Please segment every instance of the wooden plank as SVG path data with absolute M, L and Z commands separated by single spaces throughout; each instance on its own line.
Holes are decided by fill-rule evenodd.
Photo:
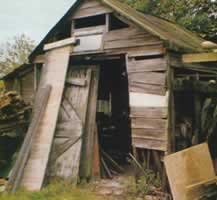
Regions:
M 135 107 L 167 107 L 168 102 L 168 98 L 166 94 L 166 96 L 155 95 L 151 94 L 144 94 L 140 93 L 130 92 L 129 96 L 130 106 Z
M 80 174 L 81 178 L 86 178 L 84 179 L 89 180 L 92 176 L 92 172 L 94 153 L 94 132 L 96 124 L 96 116 L 97 102 L 98 94 L 99 74 L 99 67 L 95 66 L 93 70 L 91 82 L 89 99 L 88 103 L 87 116 L 85 129 L 86 131 L 85 135 L 85 139 L 83 147 L 84 147 L 82 157 L 81 165 L 80 170 Z
M 135 129 L 149 128 L 150 129 L 164 129 L 166 128 L 166 124 L 168 122 L 164 119 L 156 119 L 144 118 L 140 118 L 142 117 L 138 118 L 134 117 L 135 118 L 131 118 L 131 127 Z
M 41 120 L 42 117 L 43 119 L 44 112 L 46 108 L 49 96 L 51 91 L 51 87 L 49 86 L 45 86 L 45 88 L 41 88 L 38 90 L 36 102 L 34 106 L 33 115 L 32 120 L 29 127 L 23 143 L 17 159 L 12 170 L 12 174 L 10 175 L 7 187 L 11 192 L 15 192 L 18 188 L 20 186 L 20 182 L 22 178 L 24 171 L 25 165 L 28 159 L 31 149 L 33 141 L 34 136 L 35 137 L 39 127 Z
M 63 40 L 59 40 L 59 41 L 47 44 L 44 45 L 44 51 L 52 50 L 53 49 L 62 47 L 70 45 L 75 44 L 76 40 L 75 37 L 70 37 L 72 38 L 68 38 Z
M 147 138 L 155 140 L 163 140 L 163 141 L 167 140 L 167 137 L 165 133 L 166 132 L 165 129 L 151 128 L 132 128 L 132 137 L 135 138 L 147 139 Z
M 80 7 L 78 8 L 83 9 L 94 7 L 100 6 L 101 5 L 99 1 L 95 0 L 88 0 L 87 2 L 87 0 L 83 3 L 82 3 Z
M 28 161 L 25 168 L 22 182 L 22 186 L 29 190 L 40 190 L 42 186 L 44 179 L 47 166 L 51 149 L 53 139 L 60 106 L 63 92 L 66 74 L 68 66 L 70 52 L 72 48 L 70 46 L 54 49 L 46 53 L 46 60 L 45 65 L 42 70 L 42 75 L 40 84 L 39 89 L 45 85 L 50 84 L 52 87 L 52 89 L 46 110 L 37 134 L 34 139 L 31 153 Z
M 75 29 L 73 33 L 73 35 L 77 37 L 79 36 L 83 36 L 94 35 L 103 34 L 104 30 L 105 30 L 105 26 L 96 26 L 92 27 L 78 29 Z
M 143 35 L 143 36 L 137 38 L 127 39 L 124 38 L 120 40 L 109 41 L 104 43 L 104 48 L 105 50 L 112 49 L 123 48 L 136 47 L 150 45 L 157 45 L 162 43 L 153 37 Z
M 158 140 L 153 139 L 149 138 L 144 139 L 140 138 L 132 138 L 132 142 L 133 146 L 137 148 L 148 149 L 163 151 L 166 151 L 167 147 L 167 143 L 166 141 Z
M 165 53 L 165 50 L 162 45 L 158 45 L 154 46 L 151 46 L 145 49 L 134 49 L 130 50 L 129 48 L 128 54 L 128 58 L 131 58 L 129 59 L 134 58 L 140 56 L 155 56 L 160 55 L 158 56 L 162 55 L 162 57 Z
M 82 87 L 86 86 L 87 82 L 85 79 L 81 79 L 77 78 L 77 79 L 68 78 L 67 80 L 66 78 L 66 83 L 77 86 L 82 86 Z
M 142 72 L 137 72 L 135 73 L 129 73 L 128 76 L 129 82 L 138 83 L 150 84 L 157 85 L 161 85 L 165 86 L 166 82 L 166 74 L 164 73 L 150 72 L 140 73 Z
M 152 94 L 163 96 L 166 95 L 166 90 L 165 86 L 161 85 L 163 86 L 158 85 L 148 84 L 140 83 L 130 82 L 129 85 L 129 92 L 141 93 Z
M 141 73 L 144 72 L 156 72 L 161 71 L 159 72 L 166 71 L 167 68 L 166 61 L 164 58 L 156 58 L 154 59 L 146 59 L 140 60 L 130 59 L 128 62 L 128 66 L 127 64 L 128 70 L 127 68 L 128 74 L 139 72 Z
M 43 53 L 42 55 L 38 55 L 34 58 L 33 63 L 35 64 L 39 63 L 38 64 L 46 62 L 45 61 L 45 56 Z
M 186 197 L 186 187 L 190 185 L 195 184 L 202 181 L 207 181 L 215 177 L 215 173 L 212 162 L 208 147 L 208 145 L 204 143 L 187 149 L 170 155 L 165 157 L 164 161 L 166 168 L 166 170 L 168 177 L 174 200 L 191 200 Z
M 197 53 L 195 54 L 184 54 L 182 57 L 182 61 L 185 63 L 191 63 L 208 62 L 217 61 L 217 53 Z
M 76 11 L 73 15 L 72 19 L 77 19 L 81 18 L 94 16 L 108 13 L 111 13 L 112 11 L 109 7 L 103 6 L 101 3 L 100 5 L 92 6 L 88 6 L 85 8 L 81 8 Z
M 126 40 L 129 39 L 138 38 L 146 36 L 149 36 L 150 38 L 150 34 L 149 33 L 144 31 L 144 30 L 134 27 L 128 27 L 130 28 L 126 28 L 115 30 L 110 31 L 105 34 L 104 39 L 105 42 L 114 41 L 116 41 L 126 39 Z
M 98 129 L 96 125 L 95 129 L 94 140 L 94 152 L 93 159 L 92 174 L 94 178 L 100 178 L 100 161 L 99 148 L 98 133 Z
M 139 107 L 131 106 L 130 108 L 130 112 L 131 118 L 138 118 L 155 119 L 166 119 L 167 117 L 167 107 Z

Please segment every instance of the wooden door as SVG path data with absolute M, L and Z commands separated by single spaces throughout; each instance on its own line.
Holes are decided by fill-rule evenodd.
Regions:
M 52 151 L 50 165 L 50 176 L 60 177 L 72 182 L 76 183 L 78 177 L 82 145 L 84 138 L 86 123 L 87 119 L 88 107 L 89 102 L 93 88 L 95 88 L 92 80 L 94 72 L 94 66 L 82 67 L 84 66 L 74 66 L 69 69 L 67 76 L 64 93 L 60 110 L 59 115 L 56 131 L 53 149 Z M 93 119 L 95 124 L 95 118 Z M 96 112 L 96 110 L 92 112 Z

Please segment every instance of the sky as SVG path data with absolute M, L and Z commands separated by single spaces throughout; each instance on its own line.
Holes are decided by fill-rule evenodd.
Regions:
M 0 44 L 19 34 L 25 33 L 29 37 L 34 40 L 37 45 L 40 41 L 46 34 L 56 23 L 66 12 L 75 1 L 76 0 L 0 0 Z

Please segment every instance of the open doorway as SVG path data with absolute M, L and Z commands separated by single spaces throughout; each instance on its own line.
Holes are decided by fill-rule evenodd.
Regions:
M 111 160 L 115 161 L 119 165 L 123 167 L 127 164 L 127 157 L 131 150 L 131 138 L 129 112 L 129 100 L 128 81 L 125 62 L 125 57 L 120 59 L 110 60 L 104 61 L 100 66 L 100 74 L 98 95 L 97 110 L 97 121 L 99 140 L 99 144 L 100 148 L 101 156 L 105 155 L 105 164 L 108 164 L 108 169 Z M 106 159 L 109 159 L 107 163 Z

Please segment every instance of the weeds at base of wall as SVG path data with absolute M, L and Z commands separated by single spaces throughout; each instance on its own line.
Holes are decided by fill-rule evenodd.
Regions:
M 4 193 L 0 194 L 0 200 L 105 200 L 105 198 L 101 198 L 95 195 L 92 191 L 92 190 L 87 187 L 76 188 L 69 184 L 64 182 L 65 181 L 57 181 L 59 182 L 54 182 L 43 189 L 39 192 L 28 192 L 24 190 L 20 190 L 17 192 L 13 194 Z

